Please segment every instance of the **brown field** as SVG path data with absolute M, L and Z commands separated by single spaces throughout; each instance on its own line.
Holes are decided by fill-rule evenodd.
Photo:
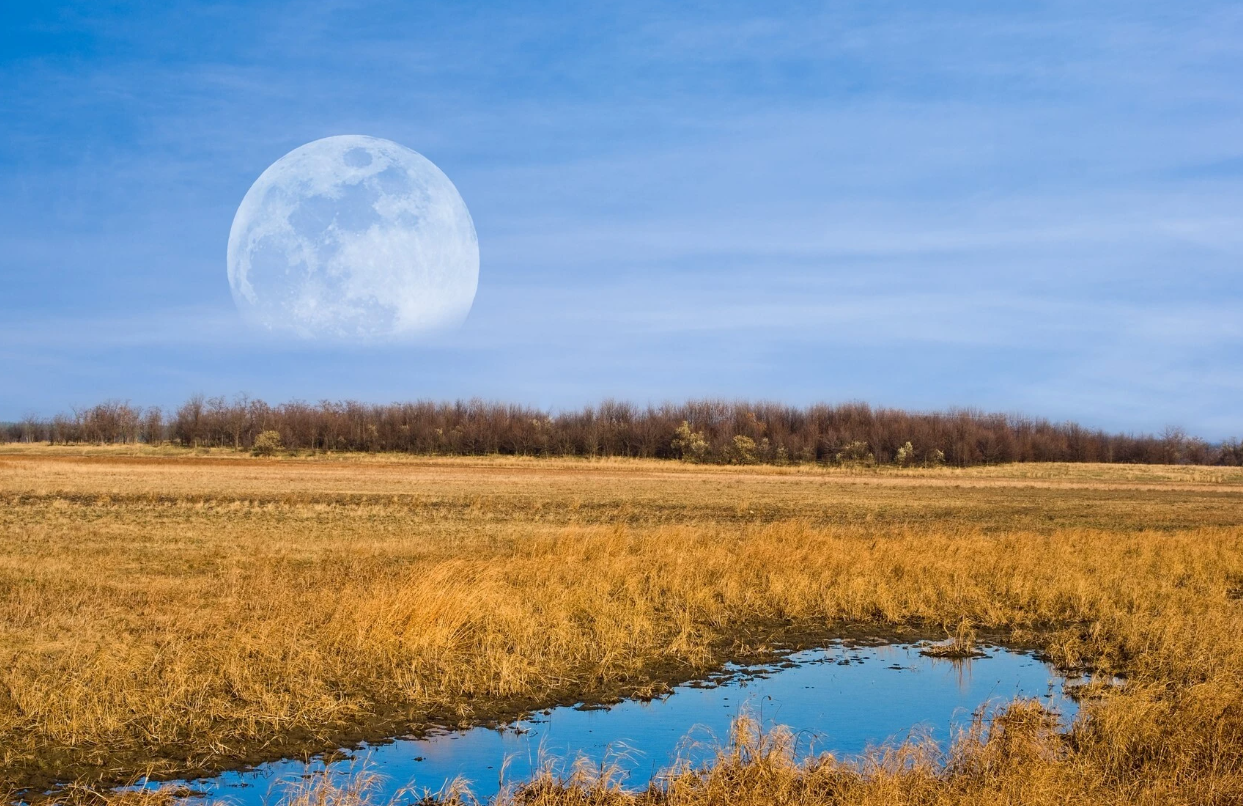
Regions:
M 709 775 L 682 775 L 663 790 L 628 796 L 605 784 L 540 782 L 514 796 L 525 803 L 763 804 L 1243 803 L 1243 470 L 1158 466 L 1036 465 L 924 470 L 693 466 L 659 461 L 420 458 L 356 455 L 260 460 L 230 452 L 7 447 L 0 456 L 0 792 L 70 780 L 95 788 L 151 771 L 169 775 L 326 748 L 431 723 L 471 723 L 554 702 L 650 694 L 726 660 L 857 631 L 943 635 L 961 627 L 1042 647 L 1058 664 L 1125 675 L 1126 686 L 1089 701 L 1071 736 L 1054 734 L 1034 705 L 1019 704 L 989 726 L 987 743 L 964 742 L 944 757 L 914 745 L 861 761 L 826 760 L 799 767 L 783 755 L 780 735 L 744 738 Z M 300 796 L 308 802 L 331 795 L 322 788 Z

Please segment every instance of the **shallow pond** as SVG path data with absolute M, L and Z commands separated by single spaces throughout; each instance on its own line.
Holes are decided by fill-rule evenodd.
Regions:
M 627 787 L 643 788 L 655 774 L 679 758 L 695 762 L 709 758 L 714 747 L 728 740 L 731 721 L 745 712 L 767 726 L 786 725 L 798 734 L 798 752 L 853 754 L 884 741 L 905 739 L 914 728 L 926 731 L 944 744 L 956 727 L 966 727 L 978 707 L 1020 697 L 1036 697 L 1059 713 L 1068 727 L 1077 705 L 1063 694 L 1064 679 L 1030 654 L 986 646 L 987 657 L 955 662 L 921 657 L 918 645 L 853 646 L 840 643 L 797 653 L 771 665 L 729 668 L 707 680 L 677 686 L 667 698 L 648 702 L 627 701 L 607 709 L 560 707 L 532 715 L 501 730 L 481 727 L 359 748 L 349 758 L 327 765 L 333 774 L 346 775 L 364 768 L 382 776 L 381 802 L 403 789 L 439 791 L 452 778 L 466 778 L 474 795 L 483 799 L 499 791 L 503 769 L 504 784 L 525 780 L 548 759 L 610 760 L 624 767 Z M 276 802 L 284 785 L 325 769 L 324 762 L 280 761 L 190 784 L 211 799 L 252 806 Z

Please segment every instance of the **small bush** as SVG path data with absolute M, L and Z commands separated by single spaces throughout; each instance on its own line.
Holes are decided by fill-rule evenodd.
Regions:
M 281 436 L 279 432 L 272 430 L 267 430 L 260 433 L 255 439 L 252 450 L 253 455 L 258 456 L 271 456 L 275 454 L 283 448 L 283 444 Z
M 675 432 L 671 446 L 682 460 L 690 462 L 702 462 L 707 457 L 709 446 L 702 432 L 694 432 L 685 419 Z
M 869 444 L 865 441 L 860 440 L 850 442 L 839 451 L 836 455 L 837 462 L 841 464 L 849 464 L 858 463 L 871 464 L 875 461 L 874 456 L 869 449 Z
M 756 462 L 756 442 L 751 438 L 744 435 L 735 435 L 732 440 L 730 454 L 731 461 L 741 464 L 750 464 Z

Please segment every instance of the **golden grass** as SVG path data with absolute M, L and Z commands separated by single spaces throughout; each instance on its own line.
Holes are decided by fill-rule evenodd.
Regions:
M 1243 474 L 1223 469 L 1044 466 L 932 471 L 831 472 L 810 468 L 694 468 L 672 463 L 342 457 L 266 460 L 183 451 L 145 452 L 9 449 L 0 456 L 0 785 L 15 788 L 71 776 L 91 787 L 149 771 L 168 774 L 330 746 L 343 739 L 419 722 L 468 722 L 537 704 L 638 692 L 787 639 L 829 637 L 848 627 L 939 635 L 963 626 L 1040 644 L 1058 662 L 1127 675 L 1126 689 L 1093 700 L 1069 741 L 1055 736 L 1031 709 L 1016 705 L 985 744 L 966 740 L 946 758 L 912 746 L 857 763 L 829 761 L 800 766 L 754 736 L 727 750 L 712 773 L 684 773 L 660 792 L 628 796 L 608 785 L 565 787 L 546 780 L 511 796 L 530 804 L 651 802 L 656 803 L 1236 803 L 1243 792 Z

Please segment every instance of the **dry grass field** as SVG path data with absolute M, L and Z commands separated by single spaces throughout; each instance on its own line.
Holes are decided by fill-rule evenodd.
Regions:
M 353 456 L 256 459 L 238 454 L 145 449 L 7 448 L 0 455 L 0 791 L 73 779 L 96 788 L 148 771 L 169 775 L 315 750 L 428 723 L 471 723 L 555 702 L 649 694 L 728 659 L 853 632 L 941 635 L 962 625 L 1042 648 L 1059 664 L 1125 675 L 1126 686 L 1085 701 L 1083 717 L 1069 736 L 1057 735 L 1035 705 L 1019 704 L 944 756 L 914 745 L 862 760 L 789 761 L 780 734 L 742 736 L 709 775 L 686 773 L 661 790 L 630 796 L 605 783 L 540 781 L 512 797 L 526 804 L 742 804 L 1243 803 L 1243 471 L 1227 468 L 1067 465 L 922 470 L 691 466 L 671 462 L 428 458 Z M 365 800 L 365 790 L 333 793 L 321 788 L 292 795 L 306 802 Z

